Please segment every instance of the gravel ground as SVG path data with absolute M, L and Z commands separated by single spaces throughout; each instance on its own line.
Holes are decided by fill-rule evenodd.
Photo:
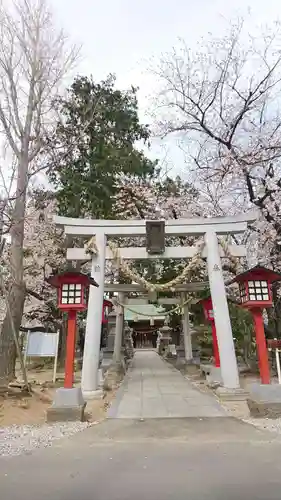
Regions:
M 4 427 L 0 428 L 0 456 L 4 457 L 29 454 L 34 450 L 40 447 L 50 447 L 54 441 L 74 434 L 83 430 L 93 424 L 85 422 L 75 422 L 71 423 L 58 423 L 50 425 L 37 426 L 25 425 L 15 425 L 8 427 Z M 265 419 L 243 418 L 242 420 L 247 423 L 255 426 L 261 429 L 281 434 L 281 418 L 277 419 Z
M 245 422 L 249 424 L 253 425 L 258 428 L 272 432 L 280 433 L 281 435 L 281 418 L 276 419 L 262 418 L 254 419 L 256 418 L 249 418 L 245 419 L 241 419 Z
M 15 425 L 8 427 L 0 427 L 0 456 L 11 456 L 27 454 L 40 447 L 47 447 L 51 446 L 53 441 L 65 437 L 70 436 L 88 427 L 90 424 L 86 422 L 73 422 L 69 423 L 58 423 L 50 425 L 33 426 L 29 425 Z

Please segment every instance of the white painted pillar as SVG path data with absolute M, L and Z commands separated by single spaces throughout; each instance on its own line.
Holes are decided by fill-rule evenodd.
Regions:
M 82 373 L 81 386 L 82 392 L 85 399 L 89 399 L 99 397 L 101 392 L 98 388 L 99 384 L 98 370 L 99 366 L 101 333 L 102 325 L 102 315 L 104 291 L 105 265 L 105 259 L 106 237 L 104 234 L 96 234 L 96 243 L 98 250 L 98 256 L 93 256 L 92 263 L 91 276 L 94 277 L 99 287 L 90 286 L 87 316 L 85 339 Z
M 209 230 L 205 235 L 205 240 L 207 248 L 207 259 L 209 279 L 213 308 L 215 322 L 219 348 L 221 367 L 221 373 L 224 387 L 228 389 L 235 389 L 240 387 L 238 370 L 230 320 L 226 294 L 222 270 L 217 237 L 215 231 Z
M 185 305 L 184 308 L 183 325 L 184 331 L 185 353 L 185 357 L 186 361 L 191 361 L 193 357 L 192 348 L 192 343 L 190 327 L 189 318 L 189 310 L 188 305 Z
M 124 310 L 123 306 L 119 305 L 117 307 L 116 321 L 116 325 L 115 336 L 114 345 L 113 362 L 116 363 L 121 363 L 121 356 L 122 340 L 123 336 L 124 320 Z M 123 293 L 118 293 L 118 301 L 122 304 L 124 304 L 125 294 Z
M 189 311 L 188 304 L 187 304 L 183 306 L 182 322 L 183 334 L 184 342 L 185 356 L 185 360 L 187 361 L 191 361 L 193 357 L 192 350 L 192 345 L 190 328 L 189 317 Z M 186 296 L 184 293 L 182 295 L 181 293 L 182 303 L 186 300 Z

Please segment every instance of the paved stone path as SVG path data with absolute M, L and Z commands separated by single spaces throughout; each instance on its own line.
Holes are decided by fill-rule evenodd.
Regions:
M 210 500 L 234 500 L 238 498 L 249 500 L 280 500 L 281 483 L 280 466 L 281 445 L 280 439 L 235 419 L 227 418 L 186 418 L 170 419 L 109 419 L 69 438 L 58 440 L 51 448 L 38 450 L 30 455 L 10 458 L 0 458 L 0 470 L 1 500 L 21 500 L 25 497 L 29 500 Z
M 139 418 L 164 418 L 199 417 L 227 417 L 225 412 L 214 396 L 202 393 L 194 388 L 190 382 L 176 369 L 161 359 L 155 351 L 149 351 L 136 351 L 132 365 L 122 385 L 118 391 L 116 397 L 108 411 L 108 418 L 116 418 L 121 419 L 128 418 L 132 419 Z

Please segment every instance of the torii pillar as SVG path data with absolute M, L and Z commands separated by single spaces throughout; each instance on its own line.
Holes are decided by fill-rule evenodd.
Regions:
M 218 392 L 221 397 L 231 397 L 231 392 L 234 399 L 239 399 L 239 393 L 244 400 L 245 395 L 244 391 L 240 389 L 239 375 L 233 339 L 224 281 L 222 270 L 218 241 L 216 232 L 210 228 L 205 235 L 205 239 L 207 250 L 207 260 L 209 280 L 218 342 L 220 355 L 222 380 L 223 382 L 223 387 L 219 388 Z
M 189 308 L 187 303 L 183 305 L 182 324 L 183 340 L 184 344 L 185 362 L 187 363 L 191 363 L 193 359 L 192 347 L 192 343 L 190 327 L 189 316 Z M 182 292 L 181 296 L 182 304 L 186 299 L 186 295 Z
M 99 288 L 94 287 L 90 287 L 88 305 L 85 339 L 84 352 L 82 370 L 81 387 L 83 395 L 85 399 L 94 399 L 102 397 L 103 392 L 99 388 L 99 377 L 98 373 L 100 358 L 100 349 L 102 322 L 102 318 L 104 291 L 105 265 L 106 235 L 102 233 L 98 233 L 95 240 L 98 252 L 97 255 L 92 256 L 91 276 L 99 283 Z
M 121 292 L 118 295 L 118 300 L 119 304 L 117 306 L 116 324 L 115 337 L 113 357 L 113 364 L 120 365 L 122 364 L 122 345 L 124 325 L 124 308 L 123 306 L 125 298 L 125 294 Z

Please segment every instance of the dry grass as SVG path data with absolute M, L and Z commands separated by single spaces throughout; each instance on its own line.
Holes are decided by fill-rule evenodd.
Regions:
M 59 379 L 54 385 L 52 382 L 52 368 L 43 368 L 41 369 L 33 369 L 28 372 L 28 379 L 31 385 L 32 390 L 32 394 L 30 395 L 17 389 L 10 390 L 0 395 L 0 427 L 4 427 L 14 425 L 41 425 L 45 423 L 45 417 L 47 408 L 51 405 L 56 388 L 63 386 L 63 373 L 58 374 Z M 89 401 L 86 408 L 86 417 L 90 422 L 104 420 L 107 409 L 116 391 L 110 391 L 105 394 L 104 399 Z M 75 373 L 75 382 L 79 385 L 81 378 L 81 372 Z

